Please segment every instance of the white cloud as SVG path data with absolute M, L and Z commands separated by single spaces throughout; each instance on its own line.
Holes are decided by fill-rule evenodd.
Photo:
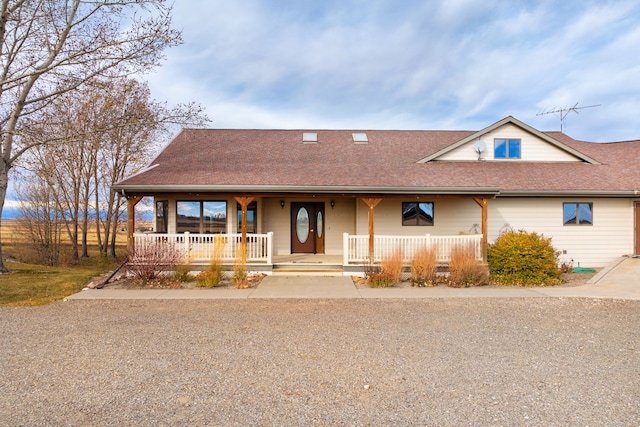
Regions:
M 212 1 L 179 2 L 175 6 L 175 25 L 184 29 L 185 45 L 168 52 L 168 63 L 149 79 L 154 97 L 172 102 L 197 101 L 206 107 L 215 127 L 238 128 L 437 128 L 470 129 L 486 126 L 510 114 L 545 131 L 559 128 L 553 117 L 535 116 L 541 110 L 575 105 L 603 104 L 602 108 L 589 110 L 570 120 L 569 134 L 580 139 L 604 140 L 640 138 L 640 124 L 635 120 L 640 103 L 640 58 L 635 52 L 640 42 L 640 6 L 633 2 L 592 3 L 574 0 L 561 3 L 545 1 L 528 4 L 464 0 L 433 2 L 411 1 L 297 2 L 290 0 L 264 2 L 255 0 L 234 2 Z

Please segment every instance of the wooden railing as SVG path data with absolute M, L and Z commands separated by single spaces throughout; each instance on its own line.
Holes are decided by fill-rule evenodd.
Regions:
M 135 252 L 139 257 L 148 247 L 156 245 L 162 245 L 166 248 L 180 253 L 188 262 L 210 262 L 214 254 L 217 245 L 220 252 L 220 260 L 224 263 L 231 263 L 236 259 L 242 240 L 242 234 L 192 234 L 187 232 L 178 234 L 144 233 L 134 233 Z M 263 234 L 247 234 L 247 262 L 272 264 L 273 232 Z
M 435 247 L 437 251 L 437 262 L 446 263 L 450 261 L 451 250 L 457 245 L 471 245 L 478 260 L 483 260 L 482 247 L 482 234 L 464 235 L 434 236 L 428 234 L 421 236 L 396 236 L 374 235 L 374 256 L 373 263 L 377 263 L 400 249 L 404 263 L 409 264 L 418 249 L 423 248 Z M 369 262 L 369 235 L 350 235 L 344 232 L 343 237 L 344 265 L 355 264 L 361 264 Z

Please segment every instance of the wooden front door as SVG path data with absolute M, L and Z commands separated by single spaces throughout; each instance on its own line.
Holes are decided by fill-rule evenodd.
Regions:
M 635 224 L 635 255 L 640 255 L 640 202 L 634 202 Z
M 291 205 L 291 249 L 292 253 L 324 253 L 325 224 L 324 209 L 324 202 L 293 202 Z

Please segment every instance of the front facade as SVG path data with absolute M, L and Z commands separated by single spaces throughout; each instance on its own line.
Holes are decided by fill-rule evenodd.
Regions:
M 113 188 L 129 198 L 130 246 L 146 239 L 172 240 L 189 252 L 191 261 L 205 263 L 211 258 L 212 235 L 226 236 L 228 259 L 232 259 L 238 242 L 247 242 L 248 261 L 268 271 L 274 257 L 301 254 L 321 254 L 338 256 L 347 275 L 350 266 L 379 260 L 394 250 L 401 249 L 408 263 L 415 249 L 426 244 L 436 245 L 444 263 L 453 244 L 473 244 L 480 259 L 486 255 L 486 247 L 507 229 L 522 229 L 550 236 L 563 261 L 586 267 L 602 267 L 620 256 L 640 253 L 640 173 L 637 165 L 640 141 L 600 144 L 576 141 L 561 133 L 538 131 L 510 116 L 480 131 L 417 131 L 183 130 L 145 170 L 116 184 Z M 154 197 L 155 227 L 153 234 L 134 234 L 133 210 L 142 196 Z

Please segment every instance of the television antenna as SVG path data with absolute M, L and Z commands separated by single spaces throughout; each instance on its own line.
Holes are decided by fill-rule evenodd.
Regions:
M 554 107 L 551 111 L 544 111 L 535 115 L 538 116 L 552 114 L 559 118 L 560 122 L 560 132 L 563 132 L 564 128 L 564 121 L 567 116 L 570 112 L 575 112 L 573 113 L 579 114 L 579 110 L 588 108 L 599 107 L 601 104 L 578 107 L 579 102 L 575 102 L 577 103 L 572 107 L 560 108 L 558 109 Z

